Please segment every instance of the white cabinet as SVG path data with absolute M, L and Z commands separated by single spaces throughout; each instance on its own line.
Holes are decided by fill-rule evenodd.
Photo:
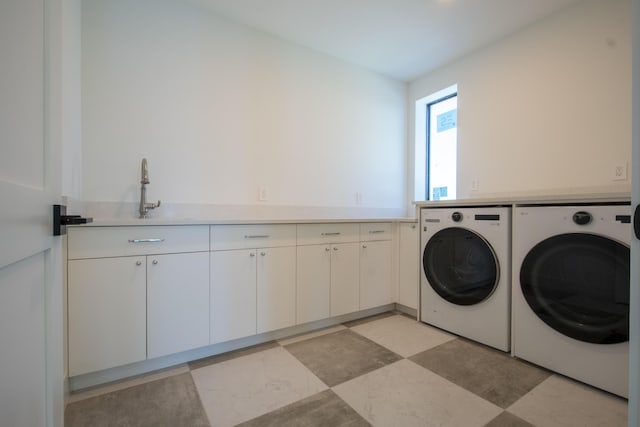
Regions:
M 143 360 L 146 358 L 146 291 L 145 256 L 96 259 L 71 260 L 68 264 L 68 315 L 69 375 L 74 376 Z
M 68 255 L 69 376 L 75 376 L 194 348 L 208 343 L 209 312 L 208 295 L 209 262 L 208 257 L 209 240 L 208 226 L 149 226 L 145 227 L 92 227 L 70 228 L 68 239 Z
M 211 315 L 211 332 L 210 343 L 216 343 L 223 342 L 256 334 L 256 263 L 255 259 L 256 251 L 252 249 L 217 251 L 211 252 L 211 277 L 210 281 L 211 291 L 210 297 Z
M 360 236 L 361 240 L 360 255 L 360 309 L 363 310 L 387 304 L 394 303 L 392 280 L 392 273 L 391 262 L 392 258 L 391 223 L 368 223 L 360 225 Z
M 296 256 L 295 243 L 296 225 L 281 224 L 283 225 L 229 225 L 211 226 L 211 342 L 216 343 L 254 334 L 284 328 L 295 324 L 295 302 Z
M 360 298 L 359 279 L 359 264 L 358 243 L 341 243 L 332 246 L 331 255 L 331 317 L 358 311 Z
M 330 315 L 330 306 L 331 294 L 330 290 L 331 270 L 331 245 L 306 245 L 297 247 L 297 273 L 296 284 L 297 288 L 296 303 L 296 323 L 301 324 L 329 317 Z
M 337 224 L 307 224 L 298 226 L 297 269 L 297 277 L 296 316 L 298 324 L 306 323 L 359 310 L 358 262 L 358 246 L 359 232 L 357 224 Z
M 147 257 L 147 357 L 153 358 L 208 345 L 209 341 L 209 256 L 208 252 L 156 255 Z
M 399 254 L 398 299 L 398 303 L 410 308 L 417 309 L 418 305 L 418 295 L 420 276 L 420 261 L 421 257 L 419 243 L 420 232 L 416 223 L 401 223 L 399 226 Z
M 296 307 L 296 250 L 295 246 L 284 247 L 260 249 L 257 256 L 257 332 L 261 333 L 275 330 L 295 325 Z

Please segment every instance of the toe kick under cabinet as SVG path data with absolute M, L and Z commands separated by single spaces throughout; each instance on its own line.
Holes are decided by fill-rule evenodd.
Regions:
M 209 340 L 209 226 L 132 226 L 128 227 L 88 227 L 70 228 L 68 235 L 68 263 L 69 375 L 74 376 L 136 362 L 207 345 Z

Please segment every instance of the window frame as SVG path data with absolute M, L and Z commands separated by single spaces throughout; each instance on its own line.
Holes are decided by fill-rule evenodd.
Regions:
M 457 89 L 456 91 L 437 99 L 427 103 L 426 106 L 426 142 L 425 140 L 426 148 L 426 156 L 425 163 L 426 167 L 425 180 L 425 200 L 431 200 L 430 181 L 431 173 L 430 169 L 431 151 L 431 108 L 435 105 L 457 96 L 458 96 Z M 457 172 L 457 154 L 456 156 L 456 174 Z M 457 127 L 457 120 L 456 122 L 456 129 Z M 457 143 L 457 137 L 456 139 L 456 145 Z

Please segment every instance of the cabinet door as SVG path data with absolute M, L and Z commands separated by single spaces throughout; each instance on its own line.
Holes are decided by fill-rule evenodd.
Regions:
M 416 224 L 400 224 L 399 229 L 399 278 L 398 303 L 410 308 L 417 309 L 418 301 L 418 294 L 420 275 L 420 264 L 419 229 Z
M 152 358 L 208 345 L 209 341 L 209 252 L 147 256 L 147 357 Z
M 291 247 L 282 247 L 257 250 L 257 262 L 258 266 L 257 279 L 257 332 L 260 333 L 279 329 L 295 325 L 296 305 L 296 247 Z
M 300 324 L 322 319 L 330 317 L 330 288 L 331 250 L 330 246 L 324 245 L 297 246 L 296 295 L 296 323 Z
M 68 262 L 69 375 L 74 376 L 143 360 L 146 358 L 146 286 L 145 257 L 120 257 L 99 259 L 73 260 Z
M 361 242 L 360 257 L 360 309 L 366 309 L 392 303 L 393 301 L 391 274 L 391 241 Z
M 210 343 L 217 343 L 244 337 L 256 334 L 256 250 L 241 250 L 219 251 L 211 252 L 211 274 L 210 278 L 211 300 L 210 328 L 211 332 Z
M 335 316 L 358 311 L 359 307 L 360 292 L 359 287 L 359 264 L 358 243 L 346 243 L 332 245 L 331 256 L 331 316 Z

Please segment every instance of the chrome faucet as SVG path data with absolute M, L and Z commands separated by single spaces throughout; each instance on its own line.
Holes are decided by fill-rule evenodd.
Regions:
M 143 158 L 141 168 L 141 194 L 139 210 L 140 218 L 148 218 L 148 210 L 154 209 L 160 206 L 161 202 L 162 201 L 158 200 L 157 204 L 151 203 L 146 203 L 146 185 L 150 183 L 148 173 L 148 169 L 147 162 L 146 158 Z

